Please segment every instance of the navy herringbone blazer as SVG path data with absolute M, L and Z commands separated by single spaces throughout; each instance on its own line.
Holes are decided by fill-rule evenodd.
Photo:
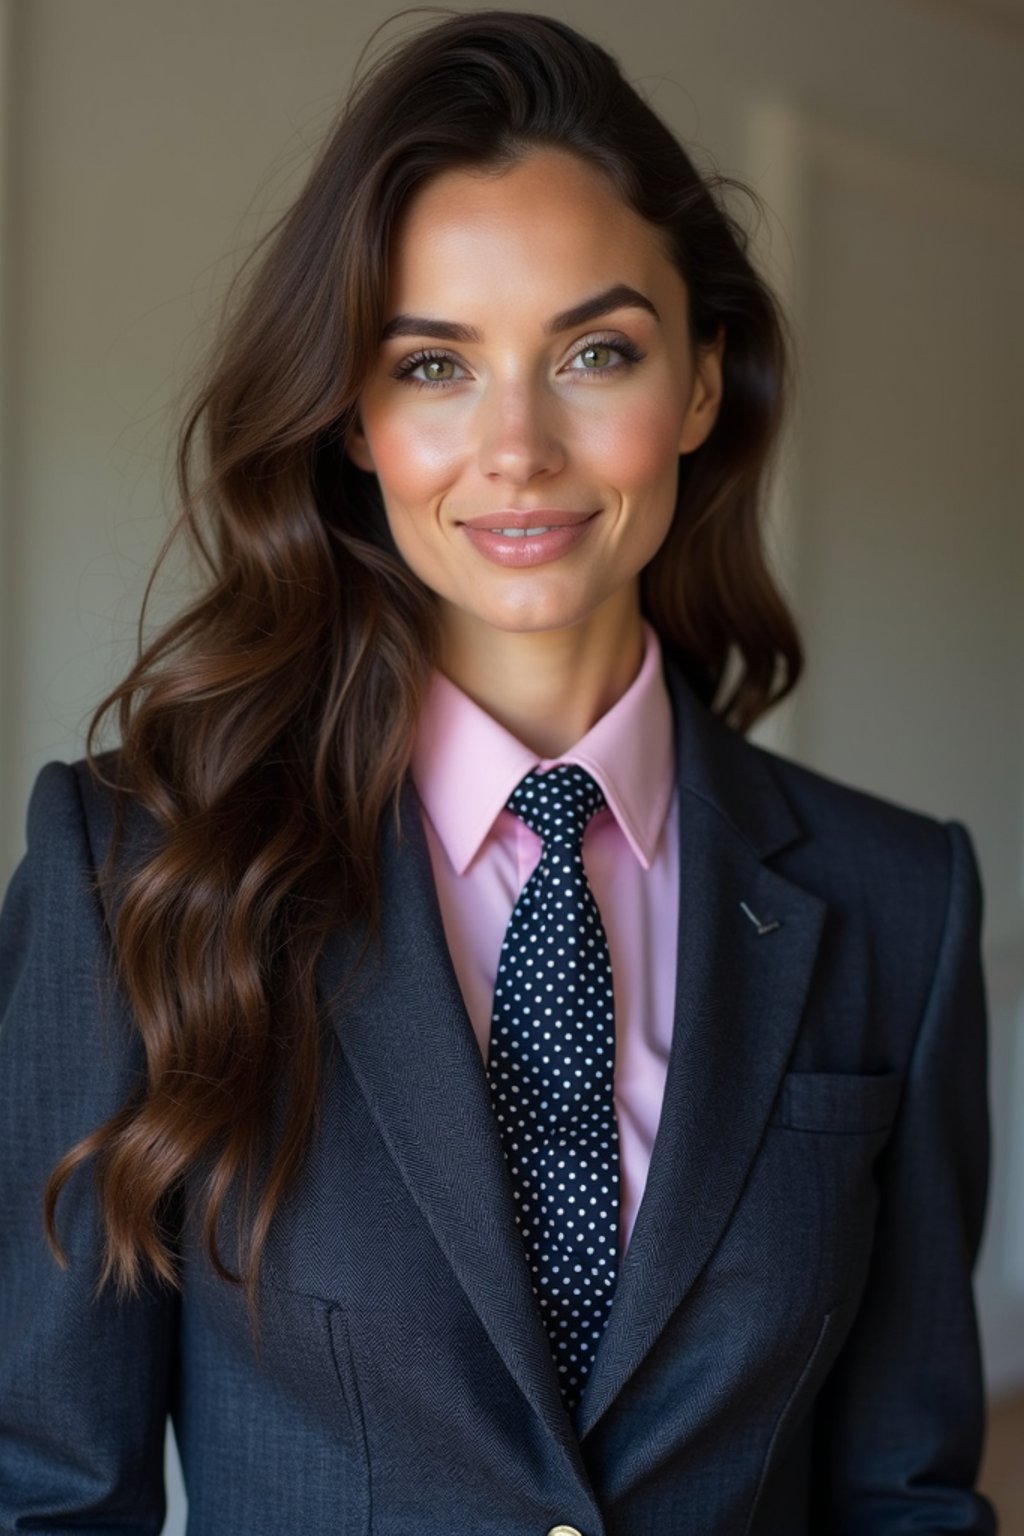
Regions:
M 162 1467 L 166 1415 L 172 1414 L 187 1484 L 190 1536 L 538 1536 L 561 1522 L 591 1536 L 863 1536 L 996 1530 L 992 1506 L 973 1489 L 983 1438 L 983 1394 L 971 1276 L 986 1206 L 989 1153 L 985 996 L 979 958 L 980 884 L 968 832 L 851 789 L 753 745 L 717 722 L 666 660 L 677 730 L 681 879 L 675 1023 L 664 1104 L 643 1201 L 575 1430 L 566 1417 L 520 1244 L 483 1065 L 449 958 L 414 790 L 404 790 L 402 840 L 382 834 L 384 946 L 344 1014 L 325 1008 L 326 1082 L 321 1118 L 302 1177 L 271 1230 L 262 1295 L 263 1354 L 254 1356 L 241 1295 L 208 1268 L 192 1209 L 183 1218 L 184 1289 L 117 1303 L 110 1288 L 93 1302 L 99 1239 L 88 1167 L 66 1186 L 56 1213 L 72 1266 L 62 1274 L 45 1247 L 39 1206 L 46 1174 L 63 1151 L 124 1101 L 144 1061 L 123 1004 L 96 984 L 109 953 L 104 915 L 89 883 L 110 832 L 110 808 L 80 763 L 43 768 L 28 807 L 28 854 L 13 877 L 0 925 L 0 1531 L 158 1533 L 165 1512 Z M 318 976 L 324 999 L 347 972 L 358 936 L 335 932 Z

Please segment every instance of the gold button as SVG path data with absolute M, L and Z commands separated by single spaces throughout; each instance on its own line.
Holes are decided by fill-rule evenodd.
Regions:
M 546 1536 L 582 1536 L 578 1529 L 569 1525 L 559 1524 L 548 1531 Z

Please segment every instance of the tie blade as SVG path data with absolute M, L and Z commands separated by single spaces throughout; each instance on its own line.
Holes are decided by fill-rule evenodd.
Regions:
M 612 974 L 607 938 L 582 860 L 582 838 L 590 818 L 606 803 L 597 782 L 575 765 L 561 765 L 545 773 L 530 772 L 509 798 L 508 807 L 545 840 L 541 859 L 514 906 L 505 935 L 496 978 L 488 1066 L 491 1094 L 516 1204 L 516 1219 L 567 1408 L 575 1408 L 613 1300 L 618 1268 L 620 1164 L 614 1097 L 615 1034 Z

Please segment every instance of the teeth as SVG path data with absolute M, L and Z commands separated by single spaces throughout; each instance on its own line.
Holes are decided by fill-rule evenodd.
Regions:
M 536 528 L 524 529 L 518 528 L 504 529 L 498 528 L 487 530 L 507 537 L 524 537 L 528 535 L 536 536 L 553 530 L 549 527 L 540 527 Z

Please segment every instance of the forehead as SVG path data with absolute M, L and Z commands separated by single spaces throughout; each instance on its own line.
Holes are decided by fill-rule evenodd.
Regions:
M 567 294 L 569 302 L 612 282 L 627 282 L 647 292 L 656 287 L 665 302 L 674 286 L 678 302 L 683 292 L 682 278 L 665 253 L 662 234 L 633 210 L 601 170 L 565 151 L 541 149 L 499 173 L 468 167 L 442 171 L 418 188 L 404 208 L 391 245 L 390 307 L 403 309 L 444 302 L 466 311 L 470 305 L 496 306 L 514 297 L 519 303 L 539 302 L 553 311 Z

